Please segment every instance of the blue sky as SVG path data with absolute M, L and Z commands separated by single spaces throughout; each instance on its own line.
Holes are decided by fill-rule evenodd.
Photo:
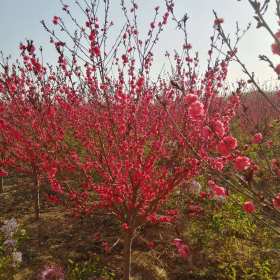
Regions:
M 62 16 L 61 6 L 58 0 L 0 0 L 0 48 L 6 54 L 11 54 L 14 58 L 18 57 L 18 48 L 19 42 L 25 39 L 33 39 L 37 45 L 44 45 L 44 55 L 46 59 L 51 62 L 55 60 L 55 52 L 49 45 L 49 37 L 40 24 L 40 20 L 43 19 L 50 22 L 54 15 Z M 177 14 L 183 16 L 184 12 L 188 12 L 190 17 L 189 26 L 189 37 L 194 49 L 200 52 L 201 66 L 206 60 L 206 56 L 209 44 L 209 37 L 211 34 L 213 19 L 212 9 L 217 11 L 219 15 L 225 19 L 224 27 L 227 32 L 232 33 L 234 30 L 236 20 L 244 27 L 252 20 L 252 10 L 246 0 L 239 2 L 235 0 L 175 0 Z M 239 45 L 239 54 L 242 59 L 247 65 L 250 71 L 254 71 L 260 80 L 264 81 L 277 78 L 272 71 L 263 63 L 258 61 L 258 54 L 265 53 L 270 55 L 270 48 L 272 40 L 265 31 L 261 30 L 257 32 L 253 23 L 253 27 Z M 177 33 L 173 24 L 171 24 L 161 37 L 161 41 L 156 50 L 157 58 L 157 62 L 155 66 L 155 70 L 159 70 L 163 63 L 165 50 L 170 50 L 178 48 L 181 44 L 182 37 Z M 163 6 L 164 0 L 139 0 L 140 14 L 139 14 L 141 21 L 140 29 L 144 30 L 151 20 L 152 16 L 153 7 L 157 5 Z M 111 0 L 111 14 L 116 26 L 121 25 L 121 12 L 119 6 L 119 0 Z M 242 73 L 239 66 L 233 65 L 231 68 L 229 79 L 233 81 L 241 77 Z M 276 19 L 274 16 L 274 11 L 270 11 L 267 15 L 268 20 L 276 30 Z M 68 4 L 69 3 L 78 19 L 82 20 L 74 4 L 74 0 L 64 1 Z M 277 56 L 273 60 L 277 62 Z

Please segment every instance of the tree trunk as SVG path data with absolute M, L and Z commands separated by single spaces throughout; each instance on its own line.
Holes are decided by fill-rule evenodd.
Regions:
M 5 178 L 1 177 L 0 186 L 0 193 L 3 193 L 4 191 L 4 179 Z
M 124 237 L 124 242 L 123 257 L 124 273 L 123 280 L 130 280 L 131 261 L 131 252 L 132 238 L 133 234 L 130 232 L 125 232 Z
M 37 221 L 40 217 L 40 185 L 39 180 L 37 174 L 34 178 L 34 194 L 33 192 L 34 202 L 35 218 Z

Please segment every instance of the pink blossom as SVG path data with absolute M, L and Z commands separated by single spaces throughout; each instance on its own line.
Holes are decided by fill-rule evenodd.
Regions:
M 173 217 L 167 216 L 160 216 L 158 219 L 159 222 L 166 223 L 170 223 L 175 219 Z
M 52 191 L 54 191 L 54 192 L 62 194 L 63 193 L 63 189 L 59 182 L 54 178 L 51 178 L 50 176 L 49 180 L 51 187 Z
M 211 131 L 209 127 L 206 126 L 202 128 L 202 136 L 207 139 L 211 137 L 213 133 Z
M 272 159 L 271 162 L 271 166 L 273 169 L 277 169 L 278 167 L 278 163 L 277 159 Z
M 60 22 L 60 17 L 56 16 L 54 16 L 52 20 L 53 24 L 56 25 Z
M 51 279 L 64 280 L 65 278 L 64 272 L 62 268 L 59 266 L 55 265 L 51 265 L 49 266 L 45 266 L 45 267 L 42 271 L 39 279 L 44 280 Z
M 106 254 L 107 252 L 107 254 L 110 253 L 111 249 L 109 243 L 107 241 L 103 241 L 102 244 L 103 248 Z
M 230 151 L 225 143 L 223 141 L 219 143 L 217 149 L 220 154 L 225 156 L 229 154 L 230 152 Z
M 215 196 L 226 196 L 226 192 L 225 188 L 222 187 L 216 184 L 213 180 L 210 180 L 209 179 L 208 184 L 210 187 L 212 191 Z
M 198 216 L 199 215 L 203 212 L 203 208 L 200 205 L 196 204 L 190 204 L 188 207 L 188 212 L 189 216 L 194 217 Z
M 128 231 L 129 228 L 127 223 L 123 223 L 122 226 L 122 228 L 126 231 Z
M 0 170 L 0 177 L 4 177 L 9 175 L 8 174 L 5 170 L 1 169 Z
M 239 171 L 243 171 L 249 168 L 251 163 L 250 159 L 248 157 L 244 156 L 238 156 L 235 160 L 235 168 Z
M 227 136 L 223 138 L 223 142 L 227 145 L 227 147 L 231 150 L 235 149 L 237 146 L 237 142 L 236 138 L 235 138 L 231 136 Z
M 188 110 L 188 112 L 189 116 L 193 119 L 198 119 L 204 116 L 204 108 L 203 104 L 199 101 L 198 100 L 192 103 L 191 104 Z
M 224 124 L 219 120 L 215 120 L 217 121 L 213 122 L 213 128 L 218 137 L 223 137 L 225 133 L 225 129 Z
M 279 75 L 280 75 L 280 64 L 278 64 L 275 68 L 275 72 Z
M 278 55 L 280 55 L 280 48 L 278 44 L 277 43 L 273 43 L 271 46 L 272 53 Z
M 194 102 L 197 101 L 198 97 L 197 95 L 193 94 L 187 94 L 185 97 L 185 101 L 187 104 L 188 105 L 189 105 Z
M 248 213 L 251 213 L 256 211 L 256 209 L 254 203 L 251 201 L 248 201 L 244 202 L 243 206 L 243 210 Z
M 256 133 L 253 138 L 252 141 L 252 143 L 257 144 L 261 143 L 263 139 L 263 135 L 260 133 Z
M 226 194 L 225 188 L 221 187 L 217 185 L 215 185 L 212 189 L 213 193 L 218 196 L 225 196 Z
M 217 26 L 222 24 L 223 22 L 224 24 L 224 19 L 222 18 L 216 18 L 214 22 L 214 25 Z
M 56 195 L 54 195 L 51 194 L 47 196 L 48 200 L 53 203 L 58 205 L 59 203 L 60 205 L 61 201 Z
M 224 162 L 220 159 L 219 158 L 214 160 L 213 161 L 211 164 L 213 168 L 219 171 L 222 171 L 224 167 Z
M 237 147 L 237 142 L 236 138 L 235 138 L 231 136 L 228 136 L 224 137 L 220 143 L 219 142 L 218 149 L 219 153 L 225 156 L 227 155 L 233 150 Z
M 182 258 L 186 258 L 188 257 L 190 252 L 189 247 L 185 244 L 184 244 L 183 240 L 177 238 L 175 239 L 174 239 L 172 243 L 175 245 L 179 254 Z
M 266 142 L 267 147 L 270 148 L 272 147 L 273 143 L 273 142 L 274 141 L 270 140 Z
M 278 193 L 276 197 L 272 200 L 273 204 L 273 205 L 276 209 L 280 209 L 280 193 Z
M 201 191 L 199 195 L 201 197 L 199 198 L 205 199 L 207 197 L 207 193 L 205 191 Z
M 279 30 L 274 34 L 277 39 L 280 39 L 280 30 Z

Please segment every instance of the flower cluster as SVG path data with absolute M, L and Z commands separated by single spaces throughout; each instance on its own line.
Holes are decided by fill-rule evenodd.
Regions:
M 170 210 L 162 215 L 161 208 L 176 188 L 188 182 L 188 194 L 196 195 L 196 199 L 213 199 L 218 206 L 228 196 L 231 186 L 226 179 L 240 172 L 240 178 L 248 179 L 257 168 L 238 142 L 231 130 L 232 122 L 240 105 L 240 90 L 230 96 L 222 96 L 229 65 L 234 55 L 231 51 L 222 59 L 211 63 L 212 47 L 209 53 L 209 66 L 204 73 L 199 74 L 199 60 L 191 51 L 191 45 L 186 41 L 182 47 L 184 55 L 174 52 L 174 56 L 167 54 L 169 60 L 174 64 L 174 79 L 160 77 L 154 82 L 151 71 L 154 60 L 153 49 L 148 47 L 155 44 L 173 12 L 173 1 L 167 1 L 166 11 L 159 17 L 159 10 L 155 8 L 155 17 L 149 25 L 149 31 L 146 40 L 140 37 L 135 14 L 138 8 L 134 2 L 131 12 L 123 6 L 127 25 L 118 37 L 118 42 L 109 48 L 107 44 L 107 34 L 113 23 L 108 22 L 102 27 L 95 11 L 87 7 L 83 10 L 86 20 L 84 25 L 80 25 L 81 43 L 75 37 L 75 48 L 68 53 L 70 47 L 43 23 L 47 31 L 51 33 L 51 41 L 58 53 L 57 68 L 44 65 L 37 55 L 32 40 L 20 45 L 22 64 L 6 65 L 7 70 L 0 74 L 0 142 L 0 152 L 10 155 L 3 165 L 4 170 L 12 169 L 31 178 L 38 194 L 42 180 L 49 182 L 49 201 L 73 208 L 74 215 L 89 215 L 97 209 L 105 209 L 114 215 L 119 222 L 124 235 L 133 234 L 136 229 L 147 222 L 158 223 L 171 223 L 177 219 L 177 212 Z M 175 239 L 174 244 L 182 257 L 187 257 L 190 251 L 181 239 Z M 59 28 L 68 34 L 66 22 L 57 16 L 53 16 L 53 28 Z M 192 202 L 188 208 L 190 216 L 197 217 L 203 210 Z M 262 144 L 266 135 L 259 132 L 249 141 L 254 144 Z M 243 206 L 244 212 L 251 213 L 256 210 L 252 201 L 246 201 Z M 223 19 L 217 17 L 213 25 L 216 31 L 222 28 Z M 200 183 L 194 179 L 206 176 L 199 182 L 206 182 L 209 190 L 204 192 Z M 273 199 L 274 207 L 279 208 L 279 196 Z M 104 251 L 109 252 L 110 246 L 104 242 Z M 0 176 L 6 176 L 7 172 L 1 169 Z M 51 273 L 55 270 L 50 267 L 44 271 Z M 278 54 L 277 46 L 273 46 L 273 52 Z M 280 169 L 275 161 L 273 170 Z M 69 15 L 68 6 L 62 9 Z
M 52 265 L 47 265 L 43 268 L 39 274 L 39 279 L 42 280 L 63 280 L 65 279 L 65 275 L 62 267 L 57 265 L 51 264 Z
M 18 251 L 17 248 L 17 243 L 16 236 L 15 236 L 18 230 L 18 226 L 17 222 L 15 218 L 12 218 L 9 220 L 4 221 L 4 224 L 0 229 L 4 237 L 4 241 L 3 244 L 7 255 L 11 257 L 12 262 L 12 266 L 16 267 L 17 266 L 22 262 L 22 252 Z
M 243 210 L 248 213 L 251 213 L 256 211 L 256 209 L 254 203 L 251 201 L 248 201 L 244 202 L 243 206 Z
M 185 244 L 184 241 L 178 238 L 177 238 L 175 239 L 174 239 L 172 243 L 176 246 L 178 253 L 182 258 L 186 258 L 188 257 L 190 253 L 190 249 L 189 249 L 188 245 Z
M 272 53 L 279 56 L 280 54 L 280 46 L 279 42 L 280 36 L 280 30 L 278 31 L 274 34 L 274 35 L 276 39 L 274 43 L 271 46 Z M 277 74 L 280 75 L 280 64 L 278 64 L 274 69 Z

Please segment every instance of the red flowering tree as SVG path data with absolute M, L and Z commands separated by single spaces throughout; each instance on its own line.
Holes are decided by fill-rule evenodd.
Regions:
M 160 77 L 156 82 L 150 77 L 154 57 L 152 50 L 169 18 L 173 18 L 179 26 L 186 23 L 177 21 L 174 12 L 174 1 L 166 1 L 166 11 L 160 19 L 159 8 L 155 7 L 155 16 L 150 25 L 147 38 L 142 41 L 137 26 L 137 5 L 135 1 L 131 1 L 130 13 L 122 0 L 122 8 L 127 21 L 111 50 L 105 42 L 112 24 L 106 16 L 103 24 L 97 18 L 97 6 L 91 3 L 81 10 L 86 17 L 85 26 L 80 27 L 80 41 L 70 35 L 70 39 L 75 39 L 75 49 L 72 49 L 60 39 L 59 35 L 43 22 L 44 27 L 52 36 L 51 40 L 59 54 L 59 62 L 64 78 L 63 91 L 69 93 L 59 102 L 72 137 L 77 145 L 69 145 L 68 167 L 79 179 L 80 184 L 73 186 L 70 190 L 60 181 L 65 193 L 79 214 L 92 213 L 95 209 L 104 208 L 120 221 L 124 239 L 124 279 L 130 279 L 131 244 L 138 228 L 147 222 L 172 222 L 172 217 L 160 214 L 161 207 L 176 187 L 198 175 L 207 168 L 219 173 L 234 160 L 237 146 L 236 139 L 230 135 L 230 122 L 239 103 L 238 95 L 224 100 L 224 108 L 214 109 L 212 104 L 219 94 L 227 74 L 227 68 L 232 56 L 231 53 L 222 61 L 211 64 L 213 48 L 209 53 L 209 66 L 203 78 L 198 78 L 198 57 L 191 55 L 191 46 L 185 36 L 182 49 L 182 57 L 175 53 L 173 61 L 176 70 L 172 75 L 176 78 L 166 79 Z M 226 195 L 226 190 L 212 180 L 210 188 L 214 195 Z M 70 33 L 61 17 L 55 16 L 52 23 L 69 35 Z M 73 19 L 68 6 L 64 5 L 63 10 Z M 108 2 L 104 1 L 105 14 L 108 8 Z M 73 81 L 78 79 L 78 86 L 73 86 Z M 69 54 L 73 56 L 72 60 L 66 59 Z M 84 67 L 79 66 L 79 62 L 84 62 Z
M 40 186 L 43 179 L 47 177 L 50 179 L 54 176 L 59 165 L 57 163 L 61 153 L 62 145 L 62 140 L 64 139 L 63 120 L 62 116 L 59 112 L 55 97 L 57 90 L 58 75 L 51 70 L 49 73 L 47 69 L 39 60 L 35 54 L 35 48 L 32 42 L 28 41 L 26 45 L 21 44 L 20 48 L 22 52 L 23 64 L 8 65 L 10 63 L 2 64 L 3 70 L 0 76 L 0 94 L 1 110 L 0 123 L 1 129 L 0 133 L 1 145 L 1 165 L 7 170 L 14 170 L 19 174 L 25 175 L 32 180 L 33 187 L 35 214 L 36 218 L 39 218 L 40 210 Z M 53 191 L 58 192 L 62 191 L 57 184 L 57 188 L 54 187 Z
M 243 190 L 245 195 L 251 198 L 244 204 L 243 209 L 250 214 L 257 210 L 266 218 L 260 221 L 271 228 L 279 235 L 278 225 L 280 220 L 279 193 L 279 176 L 278 172 L 279 152 L 279 146 L 278 137 L 279 129 L 278 124 L 280 114 L 278 92 L 277 87 L 271 92 L 267 92 L 256 78 L 256 75 L 250 71 L 237 52 L 237 45 L 243 35 L 237 29 L 235 41 L 231 39 L 226 35 L 223 26 L 220 22 L 217 26 L 217 32 L 227 48 L 228 52 L 232 53 L 234 58 L 238 63 L 248 79 L 248 83 L 251 85 L 251 94 L 244 95 L 241 99 L 241 106 L 238 115 L 240 119 L 240 127 L 244 129 L 238 131 L 247 136 L 243 139 L 244 145 L 240 145 L 239 150 L 240 154 L 235 160 L 234 164 L 236 169 L 240 174 L 232 175 L 228 177 L 232 184 L 239 184 L 239 190 Z M 254 18 L 256 21 L 256 28 L 265 30 L 271 37 L 273 41 L 271 48 L 272 54 L 279 56 L 280 36 L 279 30 L 274 31 L 267 19 L 267 14 L 270 10 L 274 2 L 275 14 L 278 20 L 280 19 L 280 1 L 267 1 L 249 0 L 248 2 L 254 12 Z M 267 64 L 279 76 L 279 72 L 280 66 L 274 63 L 270 54 L 260 54 L 259 59 Z M 238 85 L 247 84 L 241 80 Z M 214 13 L 217 21 L 218 16 Z
M 69 31 L 62 17 L 54 16 L 51 22 L 74 42 L 74 48 L 43 22 L 43 26 L 51 34 L 51 40 L 58 53 L 58 71 L 46 69 L 36 56 L 33 44 L 21 45 L 24 66 L 4 66 L 0 78 L 1 108 L 1 151 L 6 155 L 2 161 L 6 168 L 13 168 L 33 179 L 36 216 L 39 216 L 39 193 L 41 180 L 46 177 L 58 196 L 51 198 L 57 202 L 70 201 L 77 214 L 84 215 L 101 208 L 113 214 L 120 223 L 124 241 L 124 280 L 129 279 L 132 241 L 140 227 L 148 222 L 172 222 L 172 215 L 162 215 L 161 209 L 171 193 L 184 182 L 188 182 L 202 173 L 207 179 L 209 197 L 225 197 L 230 187 L 252 198 L 252 192 L 240 188 L 245 181 L 236 171 L 245 176 L 255 171 L 256 165 L 239 147 L 236 139 L 231 135 L 230 126 L 240 102 L 240 88 L 230 96 L 221 97 L 229 63 L 236 54 L 235 49 L 230 49 L 222 60 L 214 60 L 214 46 L 216 30 L 221 31 L 222 19 L 216 18 L 209 53 L 208 66 L 204 75 L 199 75 L 198 68 L 199 61 L 197 55 L 192 53 L 186 30 L 187 15 L 180 21 L 175 18 L 173 1 L 166 1 L 166 10 L 161 17 L 158 6 L 148 29 L 148 35 L 143 39 L 137 27 L 137 3 L 132 0 L 130 10 L 123 0 L 121 4 L 126 23 L 111 46 L 107 41 L 112 24 L 108 16 L 109 1 L 104 1 L 104 21 L 100 22 L 98 18 L 98 5 L 93 1 L 85 2 L 85 7 L 77 3 L 85 17 L 85 24 L 78 24 L 67 5 L 63 5 L 63 9 L 79 29 L 73 34 Z M 165 26 L 170 18 L 176 22 L 176 26 L 184 32 L 181 54 L 167 55 L 172 65 L 170 77 L 159 76 L 156 80 L 152 79 L 153 51 Z M 189 249 L 181 240 L 175 239 L 174 243 L 181 255 L 187 257 Z M 251 199 L 244 204 L 244 210 L 250 214 L 256 210 Z M 279 206 L 277 195 L 273 201 L 274 206 Z M 261 142 L 259 134 L 253 141 Z M 74 179 L 73 185 L 66 179 Z M 200 185 L 193 180 L 193 185 Z

